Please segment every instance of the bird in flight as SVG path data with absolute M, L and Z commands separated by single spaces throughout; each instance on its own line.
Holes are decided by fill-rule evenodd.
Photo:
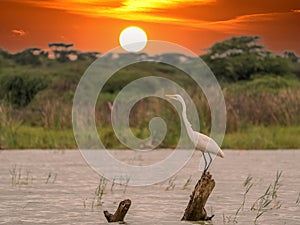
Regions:
M 180 95 L 176 94 L 167 94 L 166 97 L 176 100 L 180 102 L 182 106 L 182 118 L 188 135 L 193 144 L 194 144 L 195 148 L 201 151 L 204 159 L 205 164 L 203 174 L 204 175 L 208 169 L 212 161 L 211 153 L 212 154 L 216 155 L 222 158 L 224 158 L 224 153 L 215 141 L 211 138 L 199 132 L 193 130 L 191 125 L 187 118 L 186 109 L 186 105 L 183 98 Z M 207 153 L 209 157 L 209 161 L 208 163 L 204 153 Z

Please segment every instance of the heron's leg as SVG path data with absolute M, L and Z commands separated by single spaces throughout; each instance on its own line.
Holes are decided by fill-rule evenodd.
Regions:
M 207 169 L 209 168 L 212 162 L 212 158 L 210 153 L 208 153 L 209 157 L 210 160 L 208 164 Z
M 203 177 L 205 173 L 206 173 L 207 169 L 207 162 L 204 152 L 202 152 L 202 153 L 204 160 L 205 163 L 204 168 L 202 175 Z

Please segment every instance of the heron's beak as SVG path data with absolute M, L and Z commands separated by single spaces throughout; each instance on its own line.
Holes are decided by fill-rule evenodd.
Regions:
M 165 94 L 166 97 L 171 98 L 173 99 L 175 95 L 169 94 Z

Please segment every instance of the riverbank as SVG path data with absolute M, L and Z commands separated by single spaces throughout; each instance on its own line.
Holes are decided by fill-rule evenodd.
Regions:
M 288 127 L 280 126 L 271 126 L 267 127 L 261 126 L 247 126 L 235 131 L 226 133 L 222 146 L 222 148 L 231 149 L 296 149 L 300 148 L 300 141 L 299 136 L 300 130 L 300 126 L 292 126 Z M 72 129 L 47 129 L 40 127 L 33 127 L 22 125 L 13 129 L 3 130 L 0 134 L 0 146 L 4 149 L 76 149 L 77 147 Z M 123 149 L 124 148 L 113 134 L 113 131 L 108 127 L 102 129 L 106 132 L 100 132 L 100 136 L 102 141 L 107 148 Z M 167 148 L 172 145 L 168 142 L 159 147 L 163 148 Z M 148 136 L 140 132 L 138 136 L 143 137 Z

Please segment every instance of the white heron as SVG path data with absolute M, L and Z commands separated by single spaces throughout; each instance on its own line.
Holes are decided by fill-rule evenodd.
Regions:
M 224 158 L 224 153 L 215 141 L 211 138 L 206 135 L 203 134 L 193 130 L 191 125 L 187 118 L 186 109 L 186 105 L 181 95 L 175 94 L 169 95 L 171 94 L 167 94 L 166 97 L 176 100 L 180 102 L 182 106 L 182 118 L 187 131 L 187 133 L 189 137 L 196 149 L 200 150 L 202 153 L 205 163 L 203 174 L 207 171 L 212 161 L 211 153 L 212 154 L 216 155 L 222 158 Z M 207 160 L 204 154 L 204 153 L 208 153 L 209 159 L 209 163 L 207 163 Z

